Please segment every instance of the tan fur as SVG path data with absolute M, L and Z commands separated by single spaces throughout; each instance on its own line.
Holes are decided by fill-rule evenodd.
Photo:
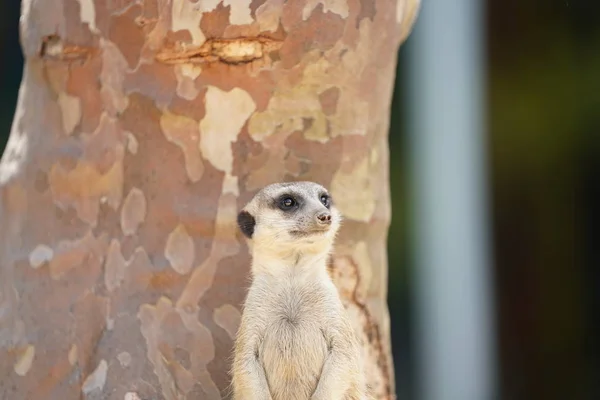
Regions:
M 241 323 L 236 337 L 232 373 L 233 400 L 358 400 L 367 398 L 360 350 L 355 334 L 327 269 L 327 261 L 342 218 L 333 204 L 328 211 L 320 200 L 321 193 L 327 193 L 323 187 L 309 181 L 290 184 L 276 184 L 268 186 L 258 193 L 243 210 L 255 218 L 256 224 L 249 244 L 252 254 L 252 283 L 245 301 Z M 302 208 L 292 216 L 272 206 L 274 199 L 279 198 L 284 193 L 294 194 L 304 199 Z M 315 219 L 320 212 L 330 212 L 331 224 L 326 231 L 309 236 L 295 236 L 289 232 L 301 230 L 308 233 L 314 224 L 320 225 Z

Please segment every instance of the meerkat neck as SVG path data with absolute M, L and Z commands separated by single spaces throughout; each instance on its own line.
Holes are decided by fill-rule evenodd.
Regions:
M 252 267 L 252 271 L 254 275 L 263 274 L 274 275 L 294 273 L 295 274 L 302 274 L 306 273 L 310 274 L 317 273 L 326 272 L 326 268 L 329 252 L 310 252 L 292 251 L 284 253 L 279 252 L 275 253 L 266 251 L 257 251 L 255 250 L 253 254 Z

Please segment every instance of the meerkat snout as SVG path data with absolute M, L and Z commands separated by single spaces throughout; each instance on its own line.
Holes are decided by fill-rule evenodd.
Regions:
M 330 225 L 331 223 L 331 216 L 328 212 L 324 212 L 319 214 L 318 213 L 317 218 L 318 222 L 323 225 Z

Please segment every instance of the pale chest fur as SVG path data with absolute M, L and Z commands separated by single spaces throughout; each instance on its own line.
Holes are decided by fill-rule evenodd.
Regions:
M 261 342 L 258 349 L 258 356 L 265 372 L 273 400 L 284 399 L 308 399 L 317 385 L 330 345 L 325 331 L 341 323 L 340 319 L 344 317 L 343 308 L 334 285 L 328 279 L 321 277 L 280 276 L 276 285 L 267 278 L 258 278 L 254 283 L 248 295 L 245 308 L 247 312 L 259 317 L 262 321 Z

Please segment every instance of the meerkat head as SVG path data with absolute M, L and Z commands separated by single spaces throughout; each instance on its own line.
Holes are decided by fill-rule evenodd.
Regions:
M 281 255 L 295 253 L 325 253 L 329 252 L 341 223 L 342 216 L 333 203 L 331 196 L 323 186 L 312 182 L 274 183 L 265 187 L 257 193 L 238 215 L 237 222 L 241 231 L 250 241 L 250 246 L 253 252 L 267 252 L 274 255 Z

